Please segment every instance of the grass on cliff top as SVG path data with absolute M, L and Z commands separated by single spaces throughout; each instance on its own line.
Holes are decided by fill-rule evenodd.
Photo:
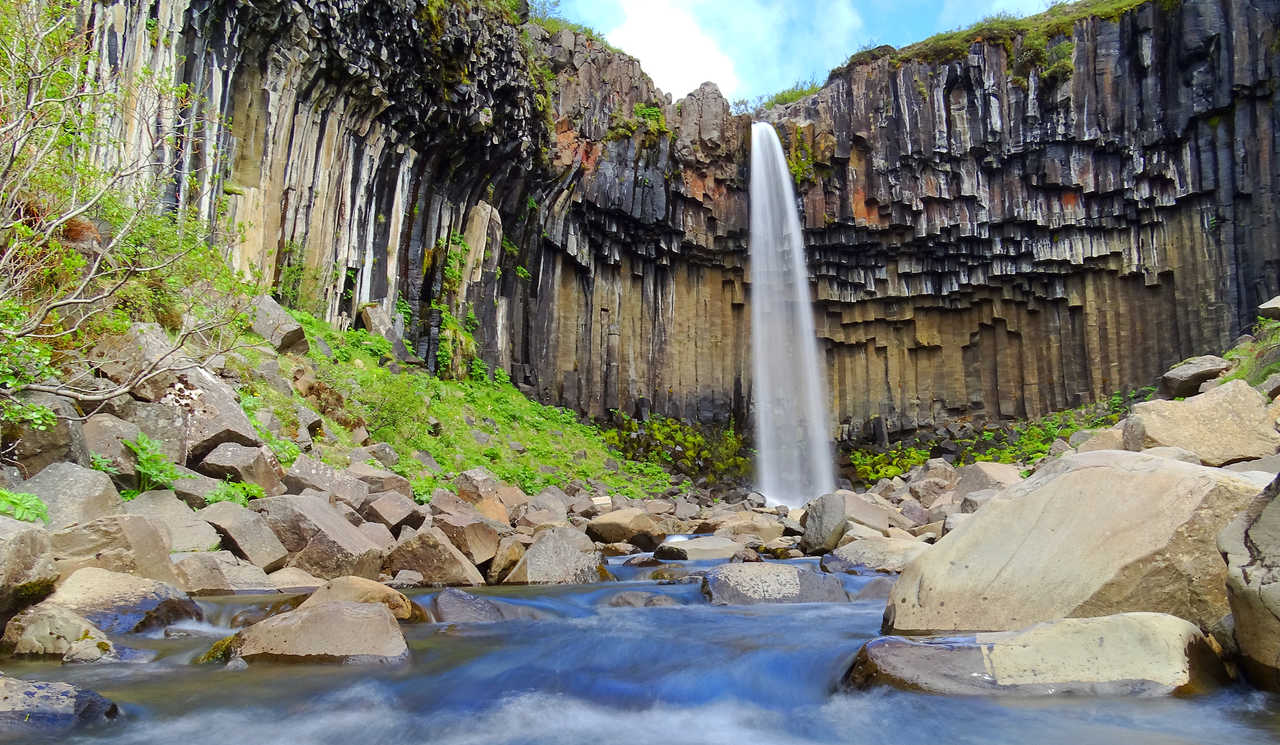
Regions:
M 1256 324 L 1251 333 L 1253 340 L 1240 345 L 1224 353 L 1223 357 L 1235 363 L 1235 367 L 1222 381 L 1243 380 L 1254 386 L 1261 385 L 1271 374 L 1280 373 L 1280 321 L 1262 318 L 1258 318 Z
M 861 51 L 850 57 L 843 69 L 888 57 L 897 65 L 910 60 L 928 63 L 943 63 L 963 58 L 973 43 L 1001 43 L 1012 56 L 1013 41 L 1019 37 L 1029 37 L 1035 47 L 1043 49 L 1046 41 L 1055 37 L 1071 35 L 1076 22 L 1093 16 L 1112 21 L 1126 12 L 1153 1 L 1168 11 L 1180 6 L 1180 0 L 1082 0 L 1074 3 L 1059 3 L 1038 14 L 1020 18 L 1007 14 L 998 14 L 982 20 L 968 28 L 942 33 L 899 49 L 887 45 Z
M 453 489 L 452 478 L 464 470 L 481 466 L 532 495 L 548 485 L 563 486 L 574 480 L 597 480 L 607 485 L 611 492 L 638 499 L 662 493 L 671 485 L 671 477 L 657 465 L 628 460 L 608 446 L 599 428 L 581 421 L 571 410 L 539 404 L 527 398 L 507 380 L 504 370 L 491 377 L 480 361 L 473 362 L 471 379 L 463 381 L 442 380 L 411 368 L 397 373 L 377 364 L 391 351 L 386 341 L 361 330 L 343 333 L 306 313 L 294 312 L 312 344 L 310 358 L 319 379 L 344 395 L 344 417 L 363 419 L 373 440 L 390 444 L 402 459 L 395 469 L 413 482 L 415 497 L 424 502 L 435 488 Z M 288 417 L 290 406 L 303 400 L 263 389 L 262 397 L 282 419 Z M 321 451 L 334 465 L 345 466 L 344 451 L 356 443 L 339 441 L 339 447 Z M 420 465 L 413 455 L 419 450 L 430 454 L 442 469 L 437 474 Z M 330 427 L 343 439 L 346 431 L 330 418 Z M 319 340 L 332 350 L 332 359 L 319 351 Z

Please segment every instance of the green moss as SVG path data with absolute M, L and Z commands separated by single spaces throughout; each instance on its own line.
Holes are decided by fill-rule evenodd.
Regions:
M 1234 369 L 1223 378 L 1223 382 L 1242 379 L 1252 385 L 1259 385 L 1273 374 L 1280 372 L 1280 321 L 1259 318 L 1252 331 L 1253 340 L 1226 352 L 1223 357 L 1236 364 Z
M 231 635 L 214 643 L 208 651 L 193 660 L 193 664 L 201 665 L 208 664 L 224 664 L 230 661 L 237 647 L 238 635 Z
M 811 146 L 804 137 L 797 135 L 794 143 L 787 154 L 787 163 L 794 182 L 799 185 L 815 180 L 814 160 Z
M 744 441 L 731 424 L 725 428 L 704 427 L 687 424 L 676 419 L 655 415 L 643 422 L 614 410 L 615 427 L 604 432 L 605 442 L 630 459 L 653 463 L 693 479 L 709 478 L 717 482 L 742 480 L 750 476 L 752 468 L 751 454 Z
M 13 600 L 15 608 L 23 608 L 39 602 L 51 594 L 55 589 L 53 581 L 43 579 L 17 585 L 13 590 Z

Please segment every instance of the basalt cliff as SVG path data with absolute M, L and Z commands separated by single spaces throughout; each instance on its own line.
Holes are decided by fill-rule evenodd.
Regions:
M 203 99 L 201 133 L 176 141 L 174 151 L 205 194 L 220 194 L 240 232 L 231 249 L 236 264 L 278 284 L 289 280 L 327 317 L 354 316 L 368 302 L 409 309 L 404 339 L 428 365 L 437 364 L 443 317 L 473 316 L 479 355 L 537 398 L 601 416 L 614 409 L 714 422 L 745 418 L 751 402 L 747 219 L 750 116 L 738 116 L 710 83 L 678 101 L 657 90 L 636 61 L 570 29 L 552 34 L 487 4 L 425 0 L 154 0 L 97 3 L 86 22 L 103 65 L 131 76 L 169 69 Z M 1067 77 L 1018 76 L 1012 67 L 1018 44 L 974 43 L 961 58 L 939 64 L 875 58 L 836 70 L 818 94 L 768 112 L 790 155 L 802 205 L 815 315 L 839 438 L 936 426 L 957 416 L 1031 417 L 1152 382 L 1167 365 L 1194 354 L 1221 351 L 1251 323 L 1254 306 L 1280 292 L 1279 2 L 1275 0 L 1148 2 L 1112 20 L 1090 18 L 1073 25 Z M 119 121 L 120 136 L 141 142 L 157 121 Z M 215 199 L 200 203 L 213 220 Z

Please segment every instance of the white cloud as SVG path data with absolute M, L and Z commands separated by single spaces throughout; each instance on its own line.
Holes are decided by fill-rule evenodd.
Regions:
M 732 98 L 741 85 L 734 62 L 715 40 L 700 25 L 686 3 L 675 0 L 620 0 L 624 17 L 622 23 L 605 34 L 609 42 L 639 59 L 644 69 L 660 89 L 676 98 L 682 97 L 708 80 L 717 84 L 726 97 Z

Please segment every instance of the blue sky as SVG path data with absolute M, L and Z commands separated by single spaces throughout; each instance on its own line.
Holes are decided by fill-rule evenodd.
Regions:
M 708 79 L 716 83 L 730 100 L 768 94 L 814 76 L 824 81 L 828 70 L 844 62 L 850 54 L 869 43 L 902 46 L 939 32 L 965 26 L 996 12 L 1009 12 L 1021 15 L 1042 11 L 1049 3 L 1045 0 L 560 0 L 560 15 L 604 33 L 610 43 L 637 57 L 660 89 L 678 99 Z

